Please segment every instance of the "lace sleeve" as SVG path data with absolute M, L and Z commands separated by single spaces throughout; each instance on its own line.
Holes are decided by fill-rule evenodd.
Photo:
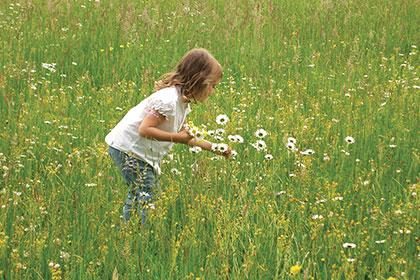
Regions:
M 148 111 L 153 111 L 157 112 L 162 115 L 166 118 L 170 117 L 175 115 L 174 104 L 171 102 L 164 102 L 163 100 L 159 99 L 153 99 L 147 104 L 146 109 Z

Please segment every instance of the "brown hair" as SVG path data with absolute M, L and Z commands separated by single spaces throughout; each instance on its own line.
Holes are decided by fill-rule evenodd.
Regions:
M 193 96 L 201 94 L 208 85 L 219 81 L 222 77 L 222 68 L 218 61 L 205 49 L 201 48 L 196 48 L 187 52 L 177 65 L 174 71 L 168 73 L 162 76 L 160 80 L 155 83 L 155 90 L 159 90 L 166 87 L 175 86 L 180 86 L 182 94 L 188 98 L 196 98 Z

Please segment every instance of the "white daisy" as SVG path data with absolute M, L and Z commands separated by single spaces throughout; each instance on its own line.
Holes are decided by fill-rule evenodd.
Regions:
M 214 136 L 215 135 L 215 131 L 213 130 L 208 130 L 207 133 L 209 136 Z
M 261 151 L 266 149 L 267 146 L 266 145 L 265 141 L 261 140 L 257 140 L 257 142 L 251 145 L 258 151 Z
M 223 136 L 225 134 L 225 130 L 221 128 L 217 129 L 216 128 L 215 134 L 218 136 Z
M 237 140 L 236 135 L 228 135 L 227 137 L 229 141 L 233 142 L 237 142 Z
M 266 154 L 265 157 L 266 160 L 272 160 L 273 159 L 273 155 L 269 154 Z
M 199 139 L 197 140 L 202 140 L 204 137 L 204 132 L 203 132 L 199 130 L 197 130 L 194 136 L 195 136 L 195 138 Z
M 287 142 L 290 143 L 296 144 L 297 142 L 297 140 L 296 139 L 292 137 L 288 137 Z
M 350 249 L 356 248 L 356 244 L 352 243 L 343 243 L 343 248 L 352 248 Z
M 55 72 L 56 72 L 55 66 L 56 68 L 56 63 L 43 63 L 41 64 L 43 68 L 49 70 L 49 71 L 54 73 Z
M 319 220 L 323 219 L 323 216 L 322 215 L 314 214 L 313 216 L 312 214 L 312 219 L 315 220 Z
M 280 196 L 287 193 L 286 192 L 286 191 L 283 190 L 283 191 L 276 192 L 275 195 L 276 196 Z
M 218 144 L 217 148 L 217 152 L 218 151 L 222 153 L 226 152 L 228 149 L 228 145 L 226 144 L 220 143 L 222 144 Z
M 228 137 L 227 137 L 229 141 L 239 143 L 243 143 L 244 140 L 242 136 L 238 135 L 228 135 Z
M 180 175 L 181 173 L 178 169 L 174 168 L 171 169 L 171 173 L 173 173 L 175 175 Z
M 195 137 L 196 135 L 199 131 L 196 127 L 188 127 L 187 131 L 190 135 L 191 136 Z
M 268 134 L 266 130 L 262 129 L 258 129 L 255 133 L 255 136 L 261 139 L 267 136 Z
M 201 152 L 202 150 L 202 148 L 197 146 L 193 146 L 195 147 L 191 147 L 189 150 L 190 152 L 195 154 Z
M 302 155 L 312 155 L 316 152 L 315 151 L 311 149 L 307 149 L 307 150 L 300 152 Z
M 220 125 L 226 125 L 229 120 L 229 117 L 227 115 L 223 114 L 219 115 L 216 118 L 216 123 Z
M 215 138 L 214 139 L 218 141 L 222 141 L 225 139 L 221 136 L 217 135 L 213 137 Z
M 345 140 L 348 144 L 352 144 L 356 142 L 355 141 L 353 137 L 351 136 L 347 136 L 346 138 L 345 136 Z
M 235 135 L 236 139 L 236 142 L 239 143 L 243 143 L 244 142 L 244 138 L 240 135 Z
M 286 145 L 287 149 L 291 150 L 292 151 L 297 151 L 297 149 L 294 143 L 290 142 L 289 141 Z
M 214 152 L 218 152 L 223 153 L 227 151 L 229 147 L 227 144 L 221 143 L 213 143 L 211 147 L 211 150 Z

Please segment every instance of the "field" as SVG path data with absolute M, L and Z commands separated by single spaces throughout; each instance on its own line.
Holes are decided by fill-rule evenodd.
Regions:
M 0 279 L 389 279 L 416 279 L 420 256 L 419 247 L 419 89 L 420 7 L 417 0 L 351 0 L 293 1 L 215 0 L 210 1 L 26 0 L 16 1 L 2 0 L 0 7 Z M 224 68 L 223 80 L 206 104 L 193 104 L 189 120 L 204 130 L 219 132 L 219 140 L 208 134 L 208 140 L 228 144 L 239 153 L 234 159 L 220 159 L 210 152 L 192 153 L 186 145 L 177 145 L 162 164 L 157 196 L 147 224 L 142 225 L 136 216 L 126 225 L 120 216 L 127 188 L 108 155 L 104 137 L 129 109 L 153 92 L 154 82 L 172 69 L 185 52 L 194 47 L 205 47 L 218 59 Z M 223 127 L 215 121 L 223 113 L 230 119 Z M 232 134 L 243 136 L 243 143 L 230 142 Z M 267 134 L 255 135 L 262 128 Z

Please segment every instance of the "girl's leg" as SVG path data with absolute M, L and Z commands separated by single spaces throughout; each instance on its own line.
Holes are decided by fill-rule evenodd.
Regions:
M 156 180 L 155 173 L 152 167 L 148 164 L 144 162 L 140 162 L 141 167 L 139 168 L 141 175 L 137 177 L 141 180 L 140 187 L 136 189 L 135 202 L 136 200 L 138 214 L 141 216 L 143 225 L 146 221 L 147 213 L 147 209 L 151 206 L 150 202 L 152 199 L 154 186 L 155 188 Z
M 145 212 L 143 208 L 147 207 L 147 203 L 152 197 L 152 189 L 155 182 L 155 174 L 153 168 L 145 162 L 135 158 L 131 157 L 124 153 L 111 147 L 110 146 L 109 153 L 121 171 L 123 177 L 129 187 L 129 190 L 123 208 L 123 217 L 125 221 L 129 220 L 134 206 L 136 205 L 137 211 L 142 217 L 142 222 L 145 223 Z

